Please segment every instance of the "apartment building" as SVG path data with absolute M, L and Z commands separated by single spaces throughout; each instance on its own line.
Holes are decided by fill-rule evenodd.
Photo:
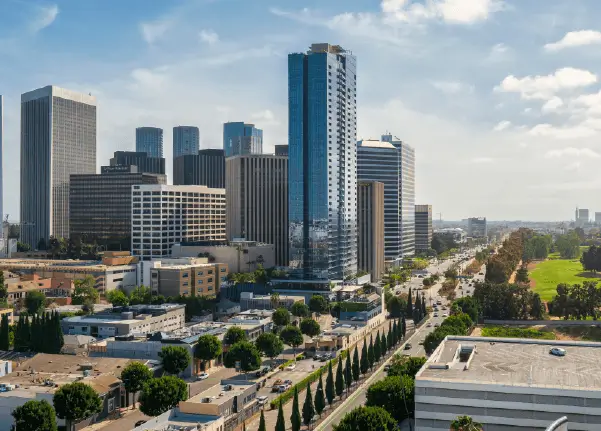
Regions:
M 150 286 L 153 292 L 167 297 L 172 296 L 215 296 L 219 291 L 221 284 L 227 281 L 228 272 L 228 268 L 227 264 L 217 263 L 194 263 L 186 265 L 177 265 L 159 266 L 150 270 Z

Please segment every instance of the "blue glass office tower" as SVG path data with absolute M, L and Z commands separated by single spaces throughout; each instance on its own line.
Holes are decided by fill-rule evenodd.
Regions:
M 192 126 L 178 126 L 173 128 L 173 159 L 183 155 L 194 155 L 198 154 L 199 148 L 199 128 Z
M 136 152 L 142 152 L 147 154 L 148 156 L 162 158 L 163 156 L 163 131 L 161 128 L 151 127 L 140 127 L 136 129 Z
M 288 58 L 289 112 L 289 218 L 290 264 L 292 278 L 304 280 L 342 280 L 346 277 L 357 272 L 357 193 L 356 126 L 356 58 L 349 52 L 340 47 L 327 44 L 313 44 L 307 53 L 290 54 Z
M 254 124 L 246 124 L 242 122 L 229 122 L 224 124 L 223 139 L 223 146 L 225 157 L 229 157 L 239 155 L 262 154 L 263 140 L 263 130 L 256 128 Z

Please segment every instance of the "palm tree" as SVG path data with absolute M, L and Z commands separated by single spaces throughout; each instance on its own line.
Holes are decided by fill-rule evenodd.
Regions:
M 469 416 L 459 416 L 451 422 L 451 426 L 450 431 L 482 431 L 483 429 L 482 424 L 475 421 Z
M 273 309 L 276 310 L 274 309 L 278 308 L 280 297 L 279 293 L 275 292 L 271 294 L 270 299 L 271 304 Z

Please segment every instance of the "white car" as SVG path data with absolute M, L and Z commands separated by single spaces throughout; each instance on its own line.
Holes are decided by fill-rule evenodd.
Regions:
M 429 327 L 433 326 L 432 325 L 431 321 L 430 323 L 429 321 L 426 326 Z
M 555 348 L 550 349 L 549 353 L 552 355 L 556 356 L 560 356 L 562 357 L 566 355 L 566 350 L 562 348 L 555 347 Z
M 288 371 L 292 371 L 296 368 L 296 364 L 291 364 L 287 366 L 284 368 Z
M 448 317 L 448 315 L 449 314 L 445 313 L 444 312 L 443 317 L 447 318 L 445 317 Z
M 266 396 L 260 396 L 256 398 L 259 405 L 265 405 L 267 403 L 268 399 L 268 397 Z
M 204 380 L 208 378 L 209 376 L 209 374 L 205 372 L 202 373 L 197 376 L 197 380 Z

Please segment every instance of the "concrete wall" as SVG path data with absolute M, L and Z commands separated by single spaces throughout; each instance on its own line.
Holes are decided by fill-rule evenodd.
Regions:
M 257 246 L 242 246 L 243 250 L 247 250 L 247 254 L 242 251 L 239 252 L 235 246 L 182 246 L 179 244 L 172 245 L 172 257 L 196 257 L 200 253 L 209 253 L 215 258 L 215 262 L 224 263 L 228 265 L 230 272 L 248 272 L 249 268 L 248 261 L 256 261 L 258 256 L 262 255 L 264 261 L 263 265 L 266 269 L 275 266 L 275 246 L 270 244 Z M 251 265 L 250 270 L 255 270 L 255 265 Z

